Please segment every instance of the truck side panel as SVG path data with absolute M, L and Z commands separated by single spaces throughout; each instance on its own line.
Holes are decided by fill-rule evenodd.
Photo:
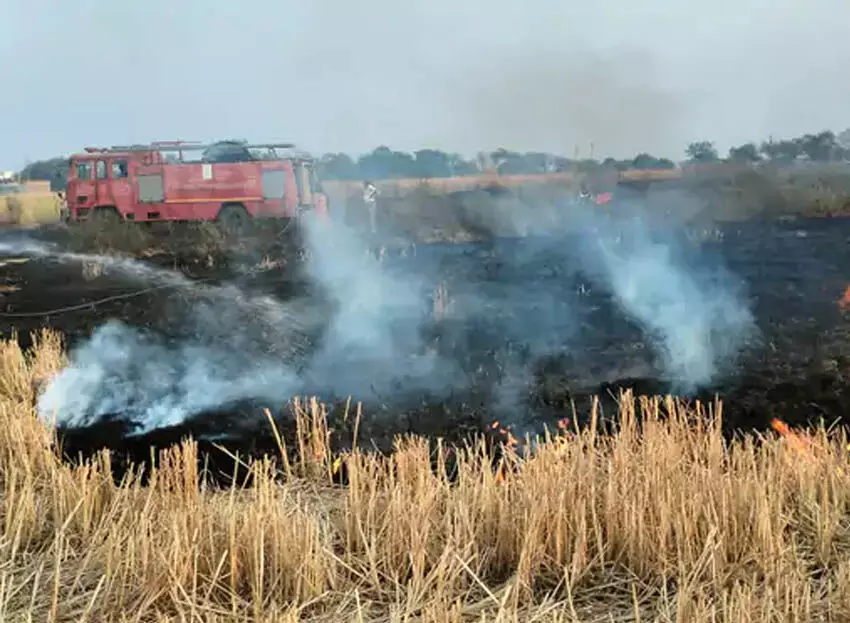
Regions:
M 286 186 L 284 203 L 283 208 L 287 216 L 293 216 L 297 213 L 298 201 L 296 187 L 297 189 L 295 174 L 293 169 L 290 164 L 289 166 L 285 167 L 285 182 Z
M 228 164 L 197 164 L 178 164 L 164 166 L 166 197 L 166 203 L 198 203 L 215 200 L 220 202 L 237 201 L 249 201 L 262 198 L 257 183 L 243 166 Z
M 91 208 L 101 205 L 115 206 L 126 219 L 134 221 L 165 220 L 214 220 L 224 204 L 242 204 L 252 216 L 258 218 L 294 217 L 297 213 L 300 201 L 308 199 L 300 197 L 293 162 L 288 160 L 206 163 L 163 162 L 157 153 L 150 154 L 129 152 L 92 155 L 78 159 L 83 170 L 82 180 L 71 178 L 73 183 L 69 185 L 69 209 L 73 218 L 87 218 Z
M 286 184 L 286 172 L 282 169 L 272 169 L 268 170 L 263 170 L 261 174 L 263 198 L 267 200 L 282 200 L 285 198 Z
M 194 163 L 167 165 L 163 167 L 164 179 L 164 199 L 165 207 L 158 218 L 174 219 L 209 220 L 216 217 L 221 206 L 228 203 L 240 203 L 253 217 L 279 217 L 294 213 L 294 203 L 289 211 L 288 179 L 292 174 L 280 163 Z

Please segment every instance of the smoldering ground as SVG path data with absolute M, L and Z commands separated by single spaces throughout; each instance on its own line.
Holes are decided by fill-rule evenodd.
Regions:
M 468 321 L 481 320 L 482 315 L 502 316 L 499 332 L 520 347 L 521 356 L 512 356 L 498 386 L 500 412 L 507 414 L 523 414 L 521 401 L 542 360 L 572 358 L 574 381 L 590 385 L 627 376 L 641 375 L 662 380 L 672 392 L 692 393 L 709 386 L 734 371 L 738 353 L 747 345 L 755 345 L 759 335 L 742 280 L 727 269 L 721 255 L 712 253 L 685 229 L 689 215 L 695 214 L 694 199 L 683 192 L 676 197 L 667 192 L 664 203 L 634 198 L 619 199 L 611 209 L 574 204 L 567 196 L 555 197 L 554 206 L 534 205 L 509 196 L 490 201 L 481 215 L 481 226 L 523 238 L 510 249 L 500 246 L 497 274 L 470 276 L 457 287 L 465 298 L 459 306 Z M 600 353 L 606 355 L 607 370 L 600 370 Z M 626 337 L 619 345 L 615 336 Z
M 420 246 L 414 256 L 381 262 L 368 252 L 368 239 L 337 222 L 306 222 L 305 239 L 310 258 L 304 270 L 316 286 L 313 293 L 285 300 L 241 290 L 234 285 L 202 286 L 188 282 L 180 285 L 189 303 L 157 330 L 136 328 L 115 319 L 96 329 L 91 338 L 70 352 L 70 363 L 44 390 L 37 405 L 42 416 L 70 427 L 90 426 L 105 418 L 124 417 L 141 433 L 245 402 L 278 408 L 296 395 L 315 394 L 329 399 L 349 396 L 385 413 L 461 398 L 521 427 L 545 406 L 532 397 L 543 373 L 553 361 L 572 386 L 586 386 L 623 376 L 661 377 L 672 389 L 690 391 L 709 385 L 734 365 L 737 352 L 755 332 L 746 297 L 717 257 L 707 258 L 697 250 L 687 252 L 676 229 L 647 224 L 641 217 L 643 206 L 622 206 L 619 217 L 606 216 L 600 210 L 571 206 L 564 232 L 535 221 L 533 212 L 522 215 L 523 239 L 492 239 L 481 244 Z M 502 221 L 502 229 L 515 227 L 518 214 L 496 200 L 490 207 L 490 217 Z M 449 305 L 435 315 L 433 295 L 443 285 L 449 294 Z
M 246 294 L 234 285 L 201 287 L 185 280 L 181 288 L 192 295 L 190 307 L 165 327 L 170 333 L 143 331 L 114 320 L 96 329 L 92 338 L 71 352 L 71 363 L 46 389 L 39 399 L 39 411 L 48 418 L 55 413 L 61 425 L 88 426 L 103 418 L 118 415 L 131 419 L 139 432 L 175 424 L 198 413 L 249 400 L 275 405 L 284 403 L 297 393 L 321 387 L 328 394 L 352 393 L 365 386 L 376 394 L 401 394 L 412 389 L 426 390 L 437 384 L 450 385 L 450 368 L 435 365 L 429 352 L 419 352 L 416 332 L 427 312 L 411 273 L 402 280 L 380 269 L 377 261 L 366 254 L 367 248 L 333 224 L 310 223 L 306 238 L 312 257 L 306 268 L 320 290 L 312 297 L 305 296 L 283 302 L 264 295 Z

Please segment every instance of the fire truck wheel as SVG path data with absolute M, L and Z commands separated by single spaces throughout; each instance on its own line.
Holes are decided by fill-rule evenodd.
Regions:
M 121 216 L 116 209 L 109 207 L 97 207 L 92 214 L 92 220 L 94 224 L 103 227 L 110 227 L 115 225 L 121 221 Z
M 245 230 L 250 220 L 250 216 L 244 206 L 237 204 L 229 204 L 222 207 L 217 216 L 217 221 L 226 232 L 231 233 L 238 233 Z

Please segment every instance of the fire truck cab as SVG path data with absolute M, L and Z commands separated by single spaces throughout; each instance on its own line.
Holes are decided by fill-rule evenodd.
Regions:
M 66 195 L 66 219 L 72 222 L 98 220 L 143 222 L 158 221 L 217 221 L 228 226 L 238 226 L 252 219 L 271 218 L 294 218 L 308 209 L 326 216 L 328 209 L 328 200 L 316 175 L 313 158 L 288 143 L 251 144 L 244 141 L 221 141 L 206 145 L 179 141 L 167 141 L 141 145 L 87 148 L 81 153 L 71 156 Z

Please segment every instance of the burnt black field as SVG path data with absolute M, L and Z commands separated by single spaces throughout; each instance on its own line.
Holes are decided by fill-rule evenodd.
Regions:
M 477 243 L 422 245 L 388 253 L 386 270 L 427 277 L 435 288 L 440 283 L 457 303 L 477 296 L 484 299 L 473 315 L 453 316 L 451 310 L 421 328 L 422 348 L 429 348 L 460 371 L 459 387 L 436 398 L 430 389 L 364 385 L 353 398 L 365 404 L 359 444 L 388 450 L 395 433 L 415 433 L 456 441 L 487 429 L 494 419 L 511 422 L 517 431 L 533 432 L 571 413 L 572 403 L 582 415 L 594 395 L 601 397 L 606 414 L 615 412 L 614 398 L 620 388 L 633 388 L 637 394 L 666 393 L 672 388 L 657 364 L 651 336 L 570 262 L 570 249 L 582 241 L 563 235 L 559 238 L 500 239 Z M 850 221 L 839 219 L 733 223 L 676 235 L 683 259 L 699 265 L 722 263 L 749 303 L 758 331 L 708 386 L 696 388 L 691 397 L 709 400 L 716 394 L 724 400 L 724 426 L 728 431 L 762 429 L 776 416 L 794 425 L 843 423 L 850 400 L 850 326 L 838 303 L 850 281 Z M 200 303 L 214 309 L 214 304 L 190 288 L 178 287 L 141 292 L 152 285 L 109 269 L 85 276 L 80 262 L 31 256 L 28 262 L 0 265 L 0 283 L 10 286 L 0 300 L 0 328 L 6 338 L 15 331 L 25 347 L 31 331 L 47 325 L 64 333 L 71 348 L 87 339 L 94 329 L 114 318 L 167 345 L 192 336 L 192 323 L 187 320 Z M 283 301 L 306 296 L 315 298 L 313 331 L 300 334 L 298 347 L 276 354 L 272 328 L 249 317 L 227 325 L 240 327 L 240 345 L 268 351 L 271 357 L 298 357 L 322 337 L 322 297 L 279 239 L 238 252 L 194 254 L 176 238 L 168 251 L 144 260 L 208 286 L 230 282 L 248 294 L 265 294 Z M 245 399 L 210 408 L 184 422 L 132 435 L 132 416 L 112 412 L 93 425 L 61 431 L 66 453 L 89 452 L 105 446 L 117 449 L 117 459 L 148 457 L 150 446 L 164 447 L 190 434 L 207 447 L 216 442 L 246 453 L 277 451 L 261 408 L 272 409 L 285 432 L 292 433 L 287 406 Z M 337 405 L 347 399 L 315 375 L 303 382 L 298 395 L 318 395 Z M 509 384 L 513 391 L 509 410 L 494 408 L 498 391 L 518 369 L 525 372 Z M 341 448 L 350 440 L 350 422 L 342 423 L 332 408 L 331 417 Z M 263 270 L 245 270 L 272 256 L 284 261 Z M 50 235 L 60 249 L 71 245 L 59 235 Z M 0 242 L 21 238 L 24 234 L 6 233 Z

